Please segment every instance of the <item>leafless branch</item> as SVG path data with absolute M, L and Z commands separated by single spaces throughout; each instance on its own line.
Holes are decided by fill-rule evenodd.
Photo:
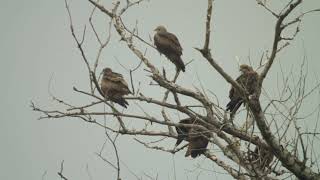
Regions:
M 278 97 L 271 97 L 262 85 L 264 80 L 272 66 L 278 53 L 288 47 L 300 31 L 300 27 L 303 17 L 307 14 L 320 11 L 320 9 L 313 9 L 288 20 L 293 11 L 301 4 L 303 0 L 290 0 L 286 6 L 278 13 L 270 8 L 265 2 L 257 0 L 258 4 L 276 18 L 275 29 L 271 53 L 264 51 L 261 57 L 258 70 L 262 69 L 260 76 L 258 93 L 256 97 L 249 97 L 248 92 L 229 75 L 212 55 L 210 47 L 212 23 L 212 16 L 214 0 L 207 1 L 204 41 L 203 48 L 196 48 L 210 65 L 214 69 L 241 94 L 247 106 L 241 110 L 239 114 L 246 112 L 247 116 L 246 121 L 250 119 L 252 125 L 243 128 L 226 123 L 228 120 L 227 113 L 219 104 L 219 100 L 214 91 L 209 90 L 200 83 L 200 87 L 187 88 L 177 82 L 180 71 L 177 71 L 173 79 L 169 78 L 165 68 L 161 72 L 152 62 L 152 57 L 147 56 L 148 47 L 155 48 L 151 40 L 147 41 L 140 36 L 137 21 L 133 29 L 124 23 L 122 16 L 128 9 L 140 4 L 143 0 L 130 1 L 126 0 L 126 5 L 119 1 L 114 2 L 112 6 L 107 8 L 100 4 L 100 1 L 88 0 L 93 6 L 89 19 L 90 26 L 93 31 L 88 31 L 85 26 L 80 40 L 75 33 L 70 8 L 67 0 L 64 0 L 69 19 L 71 34 L 77 46 L 89 74 L 90 82 L 90 91 L 80 90 L 74 87 L 76 93 L 93 99 L 93 101 L 75 105 L 50 93 L 54 102 L 62 106 L 62 110 L 56 109 L 39 108 L 32 101 L 30 107 L 35 111 L 41 113 L 40 119 L 57 119 L 70 117 L 79 119 L 103 129 L 114 150 L 116 164 L 102 156 L 102 150 L 97 155 L 104 161 L 116 170 L 118 180 L 120 180 L 120 159 L 116 140 L 119 135 L 144 136 L 152 137 L 156 139 L 149 142 L 135 138 L 137 142 L 148 148 L 174 154 L 185 148 L 188 144 L 176 149 L 172 149 L 159 145 L 169 139 L 174 139 L 178 138 L 175 127 L 193 128 L 210 134 L 209 143 L 215 145 L 227 160 L 219 159 L 217 155 L 212 153 L 208 150 L 204 154 L 207 158 L 219 166 L 235 179 L 275 179 L 285 177 L 285 172 L 290 172 L 289 176 L 293 174 L 300 179 L 317 179 L 320 175 L 314 172 L 311 167 L 315 164 L 318 154 L 314 156 L 313 141 L 320 138 L 317 131 L 303 131 L 298 121 L 320 111 L 320 105 L 310 113 L 302 115 L 298 113 L 302 106 L 302 102 L 320 87 L 319 83 L 307 92 L 306 87 L 306 77 L 301 70 L 297 81 L 292 85 L 289 77 L 285 78 L 282 71 L 282 77 L 276 79 L 284 86 L 276 88 Z M 124 64 L 118 63 L 130 74 L 131 87 L 133 94 L 124 98 L 141 111 L 130 111 L 119 109 L 108 97 L 104 97 L 98 81 L 100 77 L 97 73 L 102 52 L 111 41 L 111 33 L 115 28 L 116 34 L 127 47 L 136 57 L 138 65 L 131 69 Z M 139 84 L 137 92 L 135 91 L 136 83 L 133 73 L 142 67 L 147 73 L 152 85 L 164 91 L 163 97 L 159 98 L 144 95 Z M 258 147 L 273 155 L 277 157 L 272 163 L 262 167 L 258 166 L 263 160 L 263 156 L 251 161 L 249 153 Z M 92 33 L 98 44 L 98 50 L 94 60 L 89 60 L 84 47 L 87 33 Z M 106 39 L 97 31 L 94 21 L 94 14 L 100 12 L 110 19 L 106 31 Z M 191 118 L 200 124 L 185 124 L 179 123 L 170 115 L 173 111 L 177 117 Z M 143 104 L 157 107 L 158 116 L 148 112 Z M 144 126 L 133 128 L 127 122 L 128 118 L 132 121 L 140 121 Z M 269 101 L 263 109 L 260 101 L 260 93 Z M 58 174 L 62 179 L 67 180 L 63 173 L 63 160 Z M 284 29 L 293 28 L 292 34 L 284 34 Z M 104 111 L 97 111 L 92 109 L 103 105 Z M 292 129 L 295 133 L 290 140 L 287 135 Z M 116 127 L 108 125 L 107 118 L 112 122 L 116 122 Z M 163 127 L 167 130 L 154 129 Z M 249 56 L 249 61 L 255 63 Z M 283 172 L 284 166 L 288 170 Z M 154 179 L 147 174 L 147 178 Z M 136 179 L 141 179 L 135 174 Z M 187 97 L 190 101 L 184 101 Z M 138 44 L 134 43 L 137 38 Z M 302 156 L 302 160 L 298 159 Z
M 68 178 L 67 178 L 63 175 L 64 161 L 64 159 L 61 163 L 60 172 L 59 170 L 58 174 L 60 177 L 60 178 L 64 180 L 68 180 Z

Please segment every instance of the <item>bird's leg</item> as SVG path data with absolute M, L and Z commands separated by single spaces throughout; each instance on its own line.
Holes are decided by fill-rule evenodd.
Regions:
M 180 69 L 176 66 L 178 65 L 175 65 L 176 74 L 175 72 L 176 75 L 175 76 L 178 74 L 179 74 Z M 173 77 L 175 78 L 171 81 L 174 82 L 176 77 Z

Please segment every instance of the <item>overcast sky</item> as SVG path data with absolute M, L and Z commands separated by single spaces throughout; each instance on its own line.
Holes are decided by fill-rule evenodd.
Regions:
M 65 161 L 65 175 L 71 179 L 90 180 L 89 173 L 93 180 L 108 179 L 115 179 L 116 175 L 114 170 L 94 154 L 100 150 L 105 138 L 103 129 L 76 119 L 37 120 L 40 114 L 33 112 L 29 106 L 31 100 L 41 107 L 50 109 L 59 108 L 51 99 L 49 91 L 57 96 L 75 104 L 94 101 L 89 98 L 75 93 L 72 89 L 73 85 L 80 89 L 89 90 L 86 68 L 70 32 L 67 15 L 63 0 L 38 0 L 20 1 L 2 0 L 0 11 L 1 28 L 0 32 L 1 66 L 1 101 L 0 105 L 2 117 L 0 129 L 0 180 L 38 180 L 44 176 L 46 180 L 58 179 L 57 173 L 61 160 Z M 227 103 L 229 86 L 208 64 L 194 48 L 203 46 L 206 5 L 207 1 L 181 0 L 151 0 L 129 10 L 123 19 L 131 29 L 138 20 L 139 34 L 146 39 L 153 34 L 153 29 L 158 25 L 165 25 L 169 31 L 177 35 L 184 50 L 183 58 L 185 62 L 193 60 L 177 83 L 187 87 L 199 86 L 198 78 L 209 89 L 216 93 L 222 106 Z M 275 18 L 261 7 L 253 0 L 216 0 L 213 9 L 213 28 L 211 45 L 212 53 L 222 67 L 235 78 L 238 74 L 236 56 L 243 63 L 248 63 L 249 56 L 254 66 L 258 64 L 262 53 L 271 47 L 274 30 Z M 174 179 L 174 163 L 175 161 L 177 179 L 195 179 L 199 174 L 199 179 L 232 179 L 225 172 L 210 162 L 205 164 L 205 157 L 194 159 L 184 157 L 184 151 L 174 155 L 144 148 L 129 136 L 121 136 L 118 141 L 122 171 L 122 178 L 127 180 L 135 178 L 131 172 L 146 180 L 145 173 L 159 179 Z M 277 61 L 266 80 L 264 86 L 272 94 L 275 87 L 275 79 L 279 71 L 279 60 L 287 73 L 292 68 L 299 69 L 303 56 L 307 55 L 310 77 L 308 81 L 311 87 L 319 76 L 320 14 L 306 16 L 301 26 L 301 32 L 289 48 L 279 54 Z M 99 73 L 106 65 L 124 74 L 126 79 L 130 77 L 114 58 L 129 68 L 135 67 L 139 61 L 120 40 L 113 30 L 111 42 L 102 55 L 102 61 L 98 69 Z M 89 26 L 88 19 L 93 6 L 85 0 L 69 0 L 76 32 L 79 36 L 85 24 L 87 25 L 87 37 L 84 45 L 90 62 L 94 61 L 98 49 L 98 45 Z M 135 79 L 142 82 L 142 92 L 159 99 L 162 94 L 153 87 L 148 86 L 150 79 L 146 78 L 147 73 L 141 68 L 135 75 Z M 166 67 L 168 73 L 176 68 L 152 49 L 148 49 L 148 56 L 158 68 Z M 100 34 L 106 39 L 108 18 L 97 12 L 94 21 Z M 296 14 L 315 8 L 320 8 L 320 0 L 309 0 L 296 10 Z M 270 5 L 277 10 L 284 1 L 271 1 Z M 108 143 L 109 152 L 105 152 L 105 156 L 113 160 L 113 152 Z M 106 7 L 110 7 L 111 1 L 101 0 Z M 312 121 L 308 121 L 302 126 L 313 127 Z M 129 107 L 128 112 L 136 112 L 135 107 Z M 171 141 L 166 147 L 173 147 L 175 141 Z M 311 104 L 306 104 L 304 109 L 308 109 Z M 156 112 L 149 112 L 158 116 Z M 102 105 L 99 110 L 104 110 Z M 134 121 L 130 124 L 134 127 Z

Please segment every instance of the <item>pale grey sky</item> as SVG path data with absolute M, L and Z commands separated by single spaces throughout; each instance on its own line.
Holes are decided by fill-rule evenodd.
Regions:
M 86 171 L 87 164 L 93 180 L 104 179 L 115 179 L 115 171 L 99 159 L 94 153 L 98 152 L 105 139 L 104 130 L 76 119 L 36 120 L 41 115 L 32 111 L 29 106 L 31 100 L 43 108 L 58 108 L 49 96 L 48 89 L 57 96 L 75 104 L 93 101 L 72 91 L 73 85 L 80 89 L 88 89 L 87 71 L 70 33 L 67 14 L 63 0 L 40 0 L 18 1 L 2 0 L 0 8 L 0 45 L 2 62 L 1 66 L 1 101 L 0 105 L 2 117 L 0 129 L 0 180 L 38 180 L 46 172 L 45 180 L 58 179 L 57 174 L 61 160 L 65 160 L 65 175 L 71 179 L 84 180 L 90 179 Z M 140 35 L 146 39 L 156 26 L 160 24 L 164 25 L 179 38 L 184 50 L 183 60 L 187 61 L 194 59 L 193 63 L 187 67 L 186 73 L 180 77 L 178 83 L 188 87 L 199 86 L 197 74 L 207 88 L 215 92 L 220 98 L 221 105 L 227 104 L 229 86 L 193 48 L 203 46 L 206 1 L 182 0 L 151 0 L 127 11 L 124 21 L 132 27 L 137 19 Z M 234 77 L 238 74 L 236 56 L 240 58 L 241 62 L 248 63 L 247 59 L 250 55 L 253 65 L 257 65 L 263 51 L 271 47 L 275 19 L 253 0 L 215 0 L 213 12 L 213 29 L 211 45 L 212 53 L 219 63 Z M 174 179 L 173 157 L 175 161 L 177 179 L 195 179 L 200 172 L 199 179 L 231 179 L 225 172 L 210 162 L 204 163 L 205 159 L 201 157 L 194 160 L 184 157 L 184 152 L 173 155 L 148 149 L 137 143 L 129 136 L 121 136 L 119 142 L 120 158 L 127 166 L 122 165 L 122 179 L 135 179 L 130 170 L 142 177 L 144 173 L 160 179 Z M 287 73 L 291 66 L 299 68 L 304 52 L 308 57 L 308 66 L 310 73 L 310 87 L 320 75 L 318 71 L 319 67 L 320 27 L 319 14 L 313 14 L 305 17 L 300 33 L 292 45 L 279 55 L 276 63 L 265 83 L 265 88 L 273 93 L 280 60 Z M 79 35 L 85 23 L 88 29 L 85 47 L 92 63 L 98 47 L 88 23 L 88 19 L 92 6 L 88 1 L 69 0 L 76 31 Z M 134 67 L 139 61 L 123 44 L 118 42 L 119 38 L 113 30 L 111 44 L 104 52 L 99 71 L 105 66 L 110 66 L 120 72 L 125 72 L 115 60 L 115 56 L 128 67 Z M 156 52 L 150 49 L 148 53 L 156 67 L 167 66 L 169 71 L 175 68 Z M 308 0 L 295 13 L 320 7 L 320 0 Z M 106 29 L 107 19 L 98 12 L 95 21 L 101 34 Z M 142 85 L 145 94 L 158 98 L 162 95 L 154 91 L 155 87 L 147 87 L 149 80 Z M 145 71 L 141 70 L 135 74 L 135 79 L 145 79 Z M 281 5 L 278 1 L 270 1 L 274 8 Z M 112 158 L 114 154 L 110 151 L 105 156 Z M 306 122 L 305 126 L 312 127 L 313 122 Z M 104 4 L 109 5 L 111 0 L 103 0 Z M 137 110 L 128 108 L 130 113 Z M 49 80 L 53 78 L 49 89 Z M 200 170 L 198 166 L 208 170 Z M 123 75 L 128 78 L 128 74 Z M 168 147 L 173 146 L 173 142 Z

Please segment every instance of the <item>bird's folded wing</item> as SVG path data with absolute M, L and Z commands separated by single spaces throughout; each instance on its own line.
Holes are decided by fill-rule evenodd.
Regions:
M 154 38 L 156 39 L 154 40 L 159 42 L 154 42 L 164 47 L 169 48 L 177 53 L 177 54 L 182 55 L 182 48 L 177 37 L 173 34 L 171 33 L 167 33 L 168 32 L 164 33 L 158 33 L 158 38 Z
M 107 79 L 114 83 L 119 83 L 123 86 L 128 89 L 128 85 L 126 81 L 124 80 L 122 75 L 117 73 L 113 73 L 113 74 L 112 76 L 108 76 Z

